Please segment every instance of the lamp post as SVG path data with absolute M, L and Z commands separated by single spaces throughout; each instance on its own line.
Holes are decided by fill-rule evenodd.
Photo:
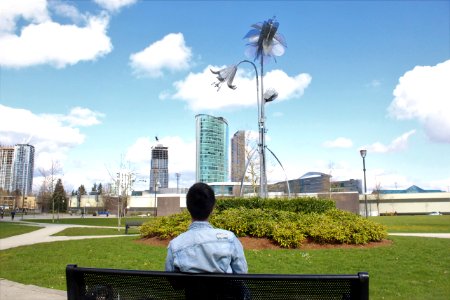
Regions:
M 365 215 L 367 219 L 368 217 L 368 213 L 367 196 L 366 178 L 366 177 L 365 158 L 367 154 L 367 150 L 363 149 L 361 151 L 360 149 L 360 154 L 363 160 L 363 164 L 364 182 L 364 189 L 365 207 Z

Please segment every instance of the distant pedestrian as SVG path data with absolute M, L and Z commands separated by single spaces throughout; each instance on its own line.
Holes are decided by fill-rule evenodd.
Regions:
M 15 214 L 15 210 L 12 210 L 11 213 L 11 220 L 14 220 Z
M 4 216 L 4 211 L 2 207 L 0 210 L 0 215 L 2 220 Z

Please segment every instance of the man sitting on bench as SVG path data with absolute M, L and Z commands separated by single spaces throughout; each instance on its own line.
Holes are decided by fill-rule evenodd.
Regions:
M 216 199 L 212 188 L 208 185 L 204 183 L 195 183 L 189 190 L 187 194 L 187 208 L 192 218 L 192 222 L 189 227 L 188 231 L 181 234 L 169 243 L 167 256 L 165 266 L 165 270 L 171 272 L 204 273 L 248 273 L 248 268 L 242 245 L 235 235 L 230 231 L 215 228 L 207 221 L 214 208 Z

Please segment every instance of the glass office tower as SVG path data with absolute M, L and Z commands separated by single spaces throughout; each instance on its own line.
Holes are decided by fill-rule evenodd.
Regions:
M 196 115 L 196 181 L 208 183 L 213 182 L 223 182 L 228 181 L 228 122 L 223 118 L 204 114 Z

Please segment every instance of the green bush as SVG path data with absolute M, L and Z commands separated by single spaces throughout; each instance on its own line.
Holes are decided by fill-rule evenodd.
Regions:
M 277 244 L 286 248 L 298 248 L 307 238 L 317 243 L 338 244 L 364 244 L 374 241 L 380 241 L 387 236 L 386 227 L 349 212 L 339 210 L 335 208 L 329 209 L 324 213 L 311 213 L 307 214 L 282 210 L 239 207 L 214 212 L 210 219 L 211 224 L 216 227 L 232 231 L 238 236 L 264 237 L 272 240 Z M 191 220 L 189 213 L 185 212 L 171 216 L 154 218 L 140 227 L 141 237 L 158 237 L 163 239 L 172 238 L 187 230 Z
M 218 198 L 216 205 L 216 211 L 221 212 L 229 209 L 242 207 L 250 209 L 255 209 L 257 208 L 266 210 L 267 209 L 286 211 L 301 213 L 324 213 L 329 210 L 335 208 L 335 204 L 334 201 L 327 199 L 320 199 L 313 197 L 289 198 L 264 199 L 255 197 L 253 198 Z
M 181 213 L 169 216 L 159 217 L 154 218 L 143 224 L 139 228 L 140 233 L 141 237 L 149 238 L 152 237 L 158 237 L 162 239 L 167 239 L 175 237 L 187 230 L 191 221 L 191 218 L 188 212 L 185 211 Z
M 287 248 L 299 248 L 302 243 L 306 239 L 304 234 L 301 231 L 296 225 L 295 223 L 288 222 L 286 223 L 277 223 L 273 228 L 271 235 L 272 240 L 282 247 Z

